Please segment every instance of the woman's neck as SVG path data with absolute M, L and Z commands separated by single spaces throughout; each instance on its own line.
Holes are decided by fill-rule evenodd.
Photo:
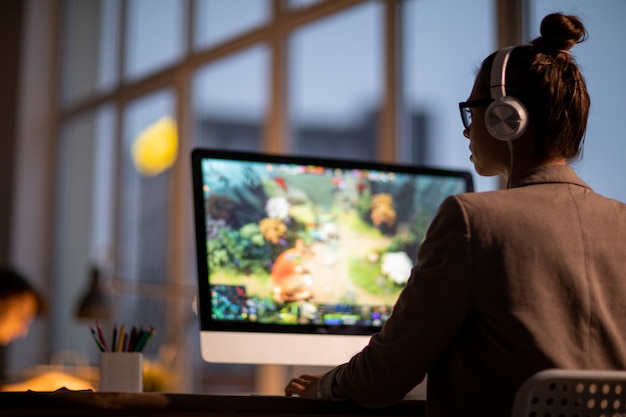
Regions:
M 513 162 L 508 174 L 507 179 L 508 187 L 512 184 L 525 173 L 531 170 L 541 167 L 551 165 L 567 165 L 567 160 L 564 158 L 553 158 L 546 160 L 539 161 L 535 160 L 525 159 L 520 158 L 516 159 L 514 154 Z

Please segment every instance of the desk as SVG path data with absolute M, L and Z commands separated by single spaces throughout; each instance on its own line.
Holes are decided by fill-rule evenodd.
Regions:
M 212 417 L 275 417 L 354 416 L 384 417 L 395 416 L 425 416 L 425 402 L 417 400 L 407 400 L 389 407 L 374 409 L 361 407 L 350 401 L 329 401 L 280 396 L 232 396 L 150 393 L 135 394 L 121 393 L 79 392 L 58 391 L 49 393 L 37 392 L 12 392 L 0 393 L 0 415 L 4 417 L 65 416 L 71 417 L 86 416 L 118 416 L 191 417 L 195 416 Z

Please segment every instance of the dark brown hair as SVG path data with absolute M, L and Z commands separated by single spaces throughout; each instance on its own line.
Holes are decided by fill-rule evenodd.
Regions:
M 569 160 L 577 157 L 582 150 L 589 111 L 590 101 L 585 82 L 576 62 L 569 52 L 570 48 L 587 39 L 587 31 L 578 17 L 559 13 L 544 16 L 540 28 L 540 36 L 527 45 L 518 46 L 512 52 L 506 70 L 506 93 L 524 103 L 529 115 L 529 127 L 535 135 L 534 152 L 538 158 L 547 159 L 563 157 Z M 489 77 L 495 52 L 483 61 L 478 77 L 488 97 Z
M 47 304 L 41 295 L 23 276 L 13 269 L 9 267 L 2 266 L 0 269 L 0 303 L 12 297 L 30 293 L 36 299 L 36 314 L 39 315 L 47 313 Z

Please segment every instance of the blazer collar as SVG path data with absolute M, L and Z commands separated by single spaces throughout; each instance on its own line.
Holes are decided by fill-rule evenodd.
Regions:
M 521 175 L 511 186 L 511 188 L 537 184 L 554 183 L 567 183 L 577 185 L 590 189 L 592 188 L 582 180 L 570 166 L 566 165 L 546 165 L 528 171 Z

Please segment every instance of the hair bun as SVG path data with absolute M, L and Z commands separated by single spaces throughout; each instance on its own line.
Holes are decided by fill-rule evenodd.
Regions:
M 553 13 L 544 17 L 540 26 L 540 34 L 542 35 L 531 42 L 535 46 L 548 52 L 568 52 L 575 44 L 583 42 L 587 37 L 587 32 L 583 24 L 577 16 L 570 15 L 566 15 L 559 13 Z

